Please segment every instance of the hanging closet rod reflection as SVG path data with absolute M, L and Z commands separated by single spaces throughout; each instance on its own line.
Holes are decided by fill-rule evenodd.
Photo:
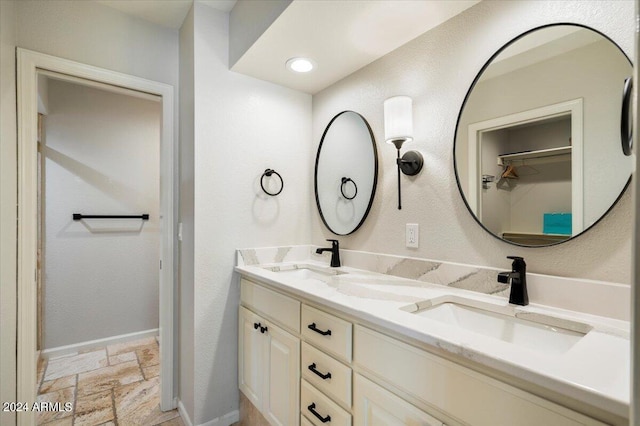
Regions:
M 135 215 L 85 215 L 78 213 L 73 213 L 73 220 L 78 221 L 84 219 L 136 219 L 149 220 L 149 214 Z

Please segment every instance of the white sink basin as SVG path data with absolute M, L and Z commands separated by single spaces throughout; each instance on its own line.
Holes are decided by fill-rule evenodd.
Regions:
M 414 314 L 505 342 L 549 354 L 561 354 L 566 352 L 583 337 L 587 334 L 590 329 L 588 325 L 541 314 L 532 314 L 524 312 L 516 312 L 514 307 L 496 305 L 454 297 L 450 297 L 431 301 L 430 306 L 422 309 L 417 305 L 418 309 L 414 310 Z M 526 316 L 531 319 L 521 319 Z
M 286 265 L 288 266 L 266 267 L 264 268 L 267 269 L 278 274 L 278 275 L 303 280 L 315 279 L 316 280 L 324 280 L 339 275 L 346 273 L 342 271 L 338 271 L 334 269 L 318 267 L 319 266 L 303 265 Z

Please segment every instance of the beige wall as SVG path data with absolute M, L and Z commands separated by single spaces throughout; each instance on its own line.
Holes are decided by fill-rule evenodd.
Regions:
M 509 266 L 507 255 L 524 255 L 531 272 L 629 283 L 630 269 L 632 211 L 630 195 L 626 194 L 605 219 L 592 230 L 570 242 L 549 248 L 520 248 L 498 240 L 479 227 L 467 210 L 458 191 L 453 168 L 453 141 L 458 113 L 468 88 L 487 59 L 508 41 L 531 28 L 554 22 L 574 22 L 588 25 L 607 34 L 630 55 L 633 49 L 634 21 L 634 1 L 484 1 L 314 96 L 313 111 L 313 143 L 316 148 L 326 125 L 339 110 L 351 109 L 364 115 L 370 123 L 378 143 L 380 159 L 379 184 L 374 204 L 366 223 L 354 235 L 339 239 L 345 248 L 501 267 Z M 403 149 L 418 149 L 425 156 L 425 167 L 417 178 L 402 177 L 403 210 L 397 211 L 395 156 L 393 147 L 383 142 L 383 101 L 393 95 L 410 95 L 414 104 L 414 142 Z M 404 248 L 405 223 L 420 223 L 420 249 Z M 313 213 L 312 243 L 321 244 L 332 235 L 323 226 L 318 214 Z
M 16 397 L 16 247 L 16 180 L 17 176 L 16 163 L 16 136 L 15 83 L 16 5 L 14 1 L 0 1 L 0 175 L 0 321 L 0 401 L 15 401 Z M 0 424 L 7 425 L 15 423 L 15 413 L 1 411 L 0 416 Z

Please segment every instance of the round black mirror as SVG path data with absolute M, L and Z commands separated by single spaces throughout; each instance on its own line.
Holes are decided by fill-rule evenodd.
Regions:
M 482 227 L 496 237 L 510 243 L 525 246 L 545 246 L 560 243 L 579 235 L 597 223 L 619 199 L 629 182 L 633 166 L 631 158 L 626 156 L 620 148 L 621 123 L 627 114 L 620 107 L 625 80 L 632 75 L 632 64 L 626 55 L 612 40 L 600 33 L 584 26 L 571 24 L 555 24 L 534 29 L 514 39 L 491 57 L 477 76 L 468 92 L 459 114 L 454 145 L 454 167 L 460 192 L 470 212 Z
M 374 137 L 369 124 L 360 114 L 352 111 L 345 111 L 336 115 L 328 124 L 323 134 L 316 157 L 314 182 L 316 202 L 322 221 L 333 234 L 340 235 L 349 235 L 360 227 L 366 218 L 373 202 L 377 182 L 378 160 Z

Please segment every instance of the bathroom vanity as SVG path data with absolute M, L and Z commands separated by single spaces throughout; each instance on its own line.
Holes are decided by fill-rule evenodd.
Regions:
M 351 267 L 349 260 L 370 256 L 369 261 L 384 264 L 389 257 L 345 251 L 347 267 L 329 268 L 325 256 L 315 255 L 315 247 L 303 246 L 293 248 L 238 250 L 241 296 L 239 312 L 239 385 L 242 392 L 272 425 L 371 425 L 376 424 L 465 425 L 576 425 L 627 424 L 629 400 L 629 325 L 627 321 L 537 305 L 534 290 L 532 304 L 524 307 L 510 305 L 504 296 L 508 288 L 492 287 L 493 295 L 437 284 L 436 274 L 452 276 L 455 267 L 465 276 L 464 266 L 397 258 L 395 270 L 420 270 L 413 279 Z M 477 270 L 476 290 L 483 286 L 494 272 Z

